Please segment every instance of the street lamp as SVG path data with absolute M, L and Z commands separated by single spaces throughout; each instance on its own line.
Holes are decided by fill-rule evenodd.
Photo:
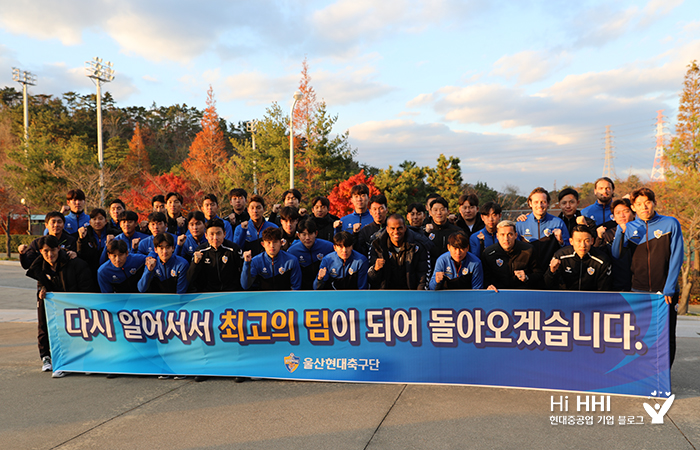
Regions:
M 25 150 L 25 157 L 27 150 L 26 150 L 28 143 L 28 108 L 27 89 L 27 85 L 32 85 L 32 86 L 36 84 L 36 76 L 31 73 L 26 71 L 22 71 L 18 68 L 12 67 L 12 74 L 13 80 L 18 82 L 23 85 L 23 92 L 24 114 L 24 128 Z
M 303 95 L 298 91 L 293 94 L 294 101 L 291 108 L 290 119 L 290 189 L 294 189 L 294 139 L 293 135 L 294 131 L 293 126 L 293 119 L 294 109 L 298 101 L 302 99 Z
M 87 76 L 93 80 L 97 88 L 97 127 L 98 157 L 100 168 L 100 181 L 101 199 L 100 204 L 104 207 L 104 159 L 102 139 L 102 126 L 101 103 L 101 95 L 100 82 L 111 82 L 114 78 L 114 72 L 111 61 L 103 64 L 102 59 L 98 57 L 94 57 L 92 61 L 87 61 L 86 66 Z

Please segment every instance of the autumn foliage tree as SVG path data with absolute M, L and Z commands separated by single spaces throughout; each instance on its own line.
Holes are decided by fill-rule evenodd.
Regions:
M 693 287 L 700 275 L 700 108 L 700 68 L 695 60 L 689 64 L 685 77 L 683 91 L 680 98 L 675 134 L 672 138 L 670 146 L 665 149 L 666 181 L 665 186 L 667 193 L 663 198 L 661 206 L 680 221 L 683 231 L 685 242 L 684 248 L 686 253 L 685 261 L 681 276 L 681 294 L 679 300 L 679 313 L 685 313 Z
M 227 161 L 226 146 L 223 132 L 220 127 L 220 122 L 216 110 L 213 90 L 210 85 L 207 95 L 207 106 L 202 117 L 201 124 L 202 129 L 196 136 L 190 147 L 189 156 L 182 164 L 183 168 L 202 190 L 208 192 L 218 192 L 219 182 L 219 173 Z
M 183 205 L 185 208 L 195 206 L 196 198 L 200 197 L 204 193 L 195 191 L 191 183 L 187 178 L 169 173 L 156 176 L 146 176 L 142 186 L 135 188 L 131 188 L 122 194 L 121 199 L 127 204 L 129 209 L 133 210 L 139 214 L 141 221 L 152 211 L 151 200 L 155 195 L 165 195 L 169 192 L 176 192 L 183 195 Z
M 364 169 L 357 174 L 352 176 L 334 187 L 328 196 L 331 206 L 329 210 L 330 213 L 341 217 L 350 213 L 353 211 L 350 192 L 353 186 L 360 184 L 364 184 L 368 186 L 370 192 L 369 196 L 377 195 L 381 193 L 374 183 L 374 177 L 365 177 Z
M 129 152 L 124 161 L 123 166 L 128 173 L 132 174 L 132 177 L 137 179 L 143 174 L 148 174 L 150 171 L 150 162 L 148 153 L 144 141 L 143 133 L 140 124 L 136 124 L 133 136 L 129 144 Z

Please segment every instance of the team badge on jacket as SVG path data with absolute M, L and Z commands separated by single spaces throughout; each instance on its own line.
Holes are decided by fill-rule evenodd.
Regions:
M 543 234 L 547 237 L 549 237 L 551 234 L 552 233 L 550 229 L 546 228 L 543 232 Z
M 595 272 L 595 269 L 592 267 L 588 267 L 587 272 L 588 274 L 592 276 Z
M 657 239 L 661 237 L 663 233 L 662 232 L 661 230 L 655 230 L 654 233 L 654 235 Z
M 228 259 L 228 257 L 224 255 L 222 258 L 222 262 L 225 264 L 227 263 Z
M 503 260 L 501 259 L 497 259 L 496 262 L 497 266 L 500 267 L 503 265 Z
M 278 270 L 280 274 L 284 274 L 285 270 L 285 268 L 284 267 L 280 267 Z
M 323 259 L 324 255 L 322 253 L 318 253 L 316 256 L 319 261 Z
M 177 275 L 177 273 L 175 269 L 172 269 L 170 275 L 171 273 L 171 277 L 176 277 Z
M 462 275 L 467 275 L 469 272 L 468 268 L 463 268 L 462 273 Z

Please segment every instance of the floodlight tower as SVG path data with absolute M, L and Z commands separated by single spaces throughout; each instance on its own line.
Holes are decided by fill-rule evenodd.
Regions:
M 611 179 L 615 179 L 615 172 L 613 160 L 614 158 L 614 154 L 613 150 L 614 146 L 612 144 L 613 140 L 613 136 L 610 125 L 607 125 L 605 135 L 605 159 L 602 177 L 607 177 Z
M 656 135 L 656 147 L 655 156 L 650 179 L 653 181 L 664 181 L 665 179 L 662 162 L 664 154 L 665 135 L 664 128 L 664 121 L 663 110 L 657 110 Z
M 255 141 L 255 134 L 257 130 L 257 120 L 253 120 L 246 123 L 247 132 L 251 133 L 252 139 L 252 147 L 254 155 L 256 150 Z M 254 184 L 254 194 L 256 195 L 258 194 L 257 177 L 257 163 L 256 158 L 253 160 L 254 166 L 253 180 Z
M 92 61 L 86 61 L 87 76 L 92 79 L 96 85 L 97 99 L 97 129 L 98 157 L 100 168 L 100 186 L 101 196 L 100 204 L 104 207 L 104 159 L 102 137 L 101 91 L 101 82 L 105 83 L 113 81 L 114 77 L 114 72 L 111 61 L 103 64 L 102 59 L 98 57 L 94 57 Z
M 13 80 L 18 82 L 23 85 L 23 93 L 24 115 L 24 129 L 25 151 L 25 157 L 27 150 L 26 150 L 28 143 L 28 108 L 27 85 L 32 85 L 33 87 L 36 83 L 36 76 L 31 73 L 26 71 L 22 71 L 18 68 L 12 67 L 12 74 Z

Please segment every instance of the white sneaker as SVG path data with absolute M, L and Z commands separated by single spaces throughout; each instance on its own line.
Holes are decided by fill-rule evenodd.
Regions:
M 63 371 L 59 370 L 52 372 L 52 377 L 55 378 L 61 378 L 65 376 L 67 374 Z
M 52 371 L 52 363 L 51 358 L 50 356 L 46 356 L 42 358 L 42 372 L 47 372 Z

